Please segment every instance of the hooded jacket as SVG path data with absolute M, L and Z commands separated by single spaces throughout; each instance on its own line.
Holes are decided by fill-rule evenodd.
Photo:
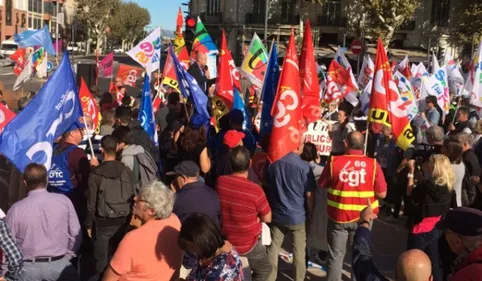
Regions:
M 122 150 L 121 159 L 120 159 L 122 163 L 123 163 L 129 168 L 130 168 L 132 172 L 134 169 L 134 156 L 138 155 L 139 154 L 145 153 L 145 149 L 140 145 L 137 145 L 133 144 L 134 145 L 129 145 L 129 146 Z
M 97 215 L 98 192 L 102 178 L 118 179 L 122 178 L 126 181 L 129 181 L 134 185 L 135 180 L 132 171 L 123 163 L 119 161 L 106 161 L 101 164 L 92 170 L 89 176 L 89 182 L 87 198 L 87 215 L 85 221 L 85 225 L 87 229 L 91 229 L 95 217 L 95 221 L 98 226 L 119 225 L 126 222 L 125 218 L 108 219 L 99 217 Z

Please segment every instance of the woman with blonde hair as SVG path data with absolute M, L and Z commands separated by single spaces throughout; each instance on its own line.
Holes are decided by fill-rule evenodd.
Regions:
M 442 231 L 435 227 L 443 215 L 449 211 L 453 200 L 456 177 L 451 165 L 449 158 L 441 154 L 435 154 L 429 157 L 428 163 L 424 167 L 423 171 L 417 172 L 417 177 L 418 181 L 416 184 L 414 179 L 415 167 L 415 160 L 410 160 L 408 164 L 409 171 L 408 176 L 407 194 L 410 198 L 412 206 L 412 212 L 408 219 L 409 233 L 407 245 L 407 249 L 419 249 L 423 251 L 430 257 L 432 264 L 432 272 L 434 281 L 442 280 L 442 273 L 440 267 L 438 241 L 442 235 Z

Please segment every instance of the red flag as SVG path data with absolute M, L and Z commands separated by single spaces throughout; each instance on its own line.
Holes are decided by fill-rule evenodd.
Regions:
M 178 34 L 182 34 L 182 28 L 184 20 L 183 13 L 181 7 L 179 7 L 179 8 L 176 21 L 176 33 Z
M 326 78 L 326 92 L 323 98 L 327 103 L 344 98 L 348 94 L 354 89 L 351 78 L 350 73 L 350 68 L 346 69 L 341 65 L 334 59 L 333 59 L 329 67 L 328 72 Z
M 113 94 L 116 94 L 118 90 L 113 81 L 110 81 L 109 88 L 109 92 Z
M 398 65 L 398 70 L 408 79 L 410 79 L 412 75 L 411 76 L 410 62 L 407 55 L 406 56 Z
M 25 65 L 26 59 L 26 50 L 23 48 L 18 48 L 15 52 L 15 53 L 10 56 L 10 59 L 14 61 L 15 61 L 14 72 L 17 77 L 21 73 Z
M 114 63 L 114 52 L 112 52 L 107 55 L 99 62 L 99 66 L 103 68 L 103 77 L 106 78 L 112 75 L 113 75 Z
M 375 73 L 370 101 L 368 117 L 368 121 L 374 123 L 387 125 L 392 127 L 392 131 L 399 147 L 405 150 L 415 138 L 411 128 L 404 102 L 401 98 L 396 84 L 393 79 L 390 65 L 381 39 L 378 39 L 377 53 L 375 65 Z M 379 133 L 379 128 L 373 128 L 375 133 Z
M 93 97 L 88 88 L 83 78 L 81 78 L 81 83 L 79 91 L 79 95 L 81 102 L 81 104 L 84 114 L 92 119 L 94 128 L 89 128 L 95 130 L 100 124 L 101 116 L 100 118 L 99 108 L 96 101 Z
M 303 43 L 300 58 L 300 79 L 301 91 L 303 95 L 302 102 L 303 116 L 306 120 L 308 124 L 317 120 L 321 117 L 320 94 L 320 88 L 318 78 L 312 39 L 312 34 L 309 20 L 306 20 L 305 30 L 303 37 Z
M 158 111 L 162 102 L 162 99 L 158 96 L 160 95 L 156 95 L 155 99 L 154 97 L 153 106 L 152 104 L 154 113 Z
M 163 72 L 164 77 L 162 83 L 163 85 L 167 85 L 171 87 L 177 91 L 179 93 L 180 93 L 179 86 L 177 78 L 177 75 L 174 66 L 173 60 L 170 52 L 171 48 L 168 48 L 168 52 L 165 63 L 164 67 Z
M 0 104 L 0 134 L 1 134 L 8 123 L 12 120 L 13 120 L 16 115 L 16 114 L 9 110 L 6 106 L 1 103 Z
M 223 29 L 221 40 L 221 51 L 219 56 L 218 73 L 218 77 L 216 87 L 216 94 L 225 104 L 228 108 L 232 108 L 234 98 L 233 93 L 234 89 L 233 88 L 233 80 L 230 72 L 230 68 L 228 59 L 228 55 L 229 51 L 227 47 L 226 37 Z
M 131 66 L 123 64 L 120 64 L 117 74 L 117 78 L 121 78 L 123 82 L 124 85 L 127 85 L 132 87 L 135 86 L 138 77 L 142 74 L 143 70 L 142 68 L 136 67 Z
M 301 103 L 300 86 L 298 62 L 298 58 L 294 41 L 294 33 L 292 31 L 285 57 L 278 87 L 271 112 L 273 119 L 273 125 L 268 154 L 268 160 L 272 163 L 278 160 L 298 148 L 302 140 L 302 124 L 303 126 Z

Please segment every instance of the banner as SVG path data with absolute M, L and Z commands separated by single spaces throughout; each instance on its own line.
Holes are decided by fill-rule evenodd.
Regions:
M 448 83 L 447 77 L 446 66 L 444 65 L 443 67 L 439 68 L 440 69 L 427 79 L 423 82 L 424 89 L 428 95 L 436 96 L 438 104 L 442 110 L 444 116 L 449 113 L 450 105 L 450 99 Z
M 435 74 L 440 68 L 440 66 L 437 58 L 434 52 L 432 55 L 432 74 Z
M 37 30 L 27 30 L 19 34 L 14 35 L 15 42 L 17 42 L 20 48 L 24 48 L 36 46 L 41 46 L 45 48 L 46 52 L 56 57 L 56 53 L 51 39 L 52 38 L 50 34 L 48 29 L 48 25 L 45 25 L 43 29 Z
M 358 81 L 357 82 L 360 89 L 364 89 L 373 78 L 374 74 L 374 68 L 375 68 L 373 60 L 371 59 L 369 55 L 365 55 L 363 59 L 363 63 L 358 77 Z
M 416 92 L 419 91 L 422 85 L 422 81 L 429 77 L 429 74 L 427 70 L 422 62 L 420 62 L 417 66 L 414 72 L 413 74 L 412 72 L 412 77 L 410 80 L 412 86 Z
M 2 103 L 0 103 L 0 135 L 1 135 L 4 129 L 10 121 L 14 119 L 16 115 L 15 113 L 11 111 Z
M 93 128 L 88 128 L 93 130 L 95 130 L 94 131 L 100 128 L 100 124 L 101 118 L 99 110 L 99 107 L 96 100 L 92 95 L 87 86 L 83 78 L 81 76 L 81 83 L 79 91 L 79 95 L 82 109 L 85 116 L 89 116 L 92 120 L 93 124 Z
M 163 73 L 164 77 L 162 83 L 163 85 L 167 85 L 174 89 L 179 93 L 179 85 L 177 79 L 176 72 L 172 58 L 171 54 L 170 53 L 171 49 L 169 47 L 164 67 Z
M 223 29 L 221 39 L 221 51 L 219 57 L 219 63 L 218 67 L 219 71 L 219 75 L 216 84 L 216 89 L 215 93 L 225 104 L 228 108 L 232 108 L 234 99 L 233 92 L 234 89 L 233 84 L 233 79 L 230 70 L 229 60 L 228 55 L 229 51 L 227 47 L 226 37 Z
M 353 87 L 349 69 L 346 69 L 334 59 L 330 64 L 327 77 L 326 88 L 326 92 L 323 98 L 327 104 L 329 103 L 346 97 L 349 93 L 353 92 L 354 86 Z
M 135 67 L 123 64 L 120 64 L 116 77 L 122 79 L 124 85 L 131 86 L 129 87 L 134 87 L 138 78 L 139 77 L 140 77 L 143 71 L 143 69 L 138 67 Z
M 200 18 L 198 17 L 196 25 L 194 39 L 192 47 L 191 58 L 194 59 L 196 58 L 196 52 L 202 52 L 208 55 L 214 55 L 218 54 L 218 51 L 216 45 L 209 34 L 207 30 L 203 24 Z M 214 76 L 210 78 L 215 78 Z
M 401 73 L 398 71 L 393 75 L 394 80 L 397 85 L 401 98 L 404 103 L 410 121 L 419 113 L 419 109 L 417 103 L 414 91 L 411 84 L 407 78 Z
M 255 32 L 250 43 L 247 53 L 244 58 L 240 68 L 243 75 L 253 84 L 258 88 L 262 88 L 267 65 L 268 61 L 268 55 L 266 50 L 261 40 Z
M 99 62 L 101 68 L 102 66 L 103 70 L 103 77 L 105 78 L 109 77 L 113 74 L 114 62 L 114 53 L 112 52 L 107 55 Z
M 320 118 L 322 114 L 319 95 L 320 91 L 320 88 L 317 75 L 315 56 L 315 52 L 313 46 L 311 26 L 308 18 L 306 21 L 300 58 L 300 81 L 302 96 L 302 106 L 303 116 L 305 119 L 307 124 L 312 122 Z
M 302 116 L 299 73 L 298 62 L 298 58 L 294 38 L 294 34 L 292 30 L 288 46 L 284 60 L 277 93 L 275 97 L 271 114 L 273 117 L 273 125 L 268 152 L 268 160 L 272 163 L 280 159 L 290 152 L 294 151 L 301 144 L 303 127 Z
M 276 43 L 274 40 L 271 48 L 267 71 L 263 85 L 261 99 L 263 103 L 261 112 L 260 129 L 260 135 L 259 140 L 262 140 L 265 135 L 271 133 L 273 125 L 273 118 L 271 115 L 271 110 L 273 106 L 274 99 L 277 91 L 279 81 L 280 71 L 278 60 L 278 56 Z
M 147 133 L 150 137 L 153 143 L 158 144 L 157 130 L 155 122 L 154 113 L 152 105 L 151 93 L 151 89 L 149 81 L 149 77 L 146 73 L 144 80 L 144 83 L 142 93 L 140 106 L 138 116 L 138 121 L 140 122 L 141 126 Z
M 329 135 L 328 131 L 328 127 L 329 123 L 325 121 L 321 120 L 316 121 L 311 123 L 307 126 L 307 131 L 303 134 L 304 143 L 310 142 L 314 144 L 317 148 L 319 155 L 324 156 L 329 156 L 331 153 L 332 145 L 332 141 Z
M 143 67 L 146 71 L 149 77 L 152 72 L 160 68 L 161 50 L 161 41 L 160 37 L 161 35 L 161 31 L 160 26 L 152 32 L 136 46 L 126 53 L 131 57 Z
M 50 169 L 53 152 L 53 141 L 66 132 L 73 124 L 77 122 L 82 115 L 82 110 L 69 57 L 67 52 L 65 52 L 59 66 L 56 70 L 26 107 L 5 128 L 3 132 L 0 136 L 0 153 L 7 157 L 22 173 L 27 165 L 34 162 L 44 165 L 47 169 Z
M 471 89 L 465 88 L 470 94 L 470 103 L 478 107 L 482 107 L 482 40 L 481 40 L 476 54 L 470 71 L 472 80 L 469 78 L 467 82 L 471 84 Z
M 30 54 L 26 61 L 26 62 L 22 71 L 18 77 L 17 78 L 13 87 L 14 92 L 15 91 L 19 89 L 21 85 L 30 79 L 31 79 L 32 73 L 33 73 L 32 60 L 32 54 Z

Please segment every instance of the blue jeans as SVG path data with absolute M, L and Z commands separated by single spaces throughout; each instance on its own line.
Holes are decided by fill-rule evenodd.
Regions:
M 418 249 L 424 251 L 429 257 L 432 263 L 432 267 L 433 281 L 441 281 L 442 279 L 441 267 L 440 263 L 438 243 L 442 235 L 442 231 L 436 228 L 429 232 L 418 234 L 409 234 L 408 238 L 407 247 L 408 250 L 413 249 Z

